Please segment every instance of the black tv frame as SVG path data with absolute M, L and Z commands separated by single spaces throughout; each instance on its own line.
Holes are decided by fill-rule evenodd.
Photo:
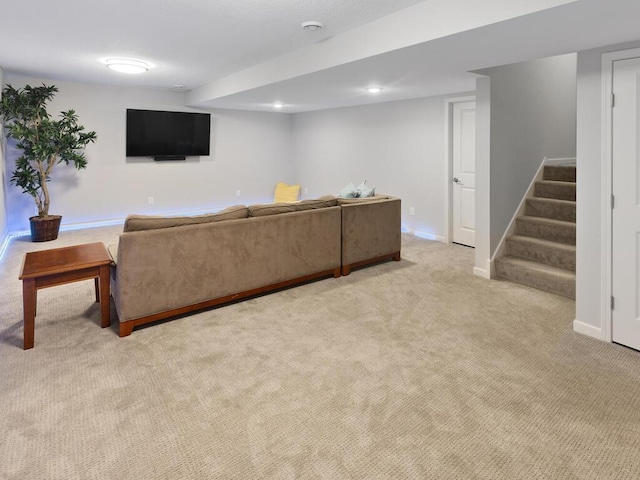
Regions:
M 189 156 L 201 156 L 210 154 L 210 149 L 211 139 L 210 135 L 211 121 L 211 114 L 203 112 L 190 112 L 140 109 L 127 108 L 126 133 L 126 156 L 131 158 L 140 157 L 148 157 L 152 158 L 156 161 L 183 161 Z M 160 154 L 156 154 L 153 148 L 145 152 L 143 147 L 149 148 L 149 145 L 139 144 L 133 144 L 133 134 L 131 130 L 136 127 L 131 124 L 131 118 L 134 114 L 129 112 L 134 112 L 139 115 L 142 114 L 152 116 L 169 118 L 173 117 L 178 118 L 206 118 L 206 122 L 203 120 L 199 123 L 194 122 L 195 128 L 199 125 L 203 127 L 206 123 L 206 129 L 200 130 L 202 136 L 206 130 L 206 144 L 203 142 L 199 145 L 206 145 L 206 148 L 193 153 L 185 152 L 180 152 L 178 147 L 174 148 L 175 153 Z M 193 142 L 188 146 L 192 148 Z M 166 145 L 161 149 L 167 149 Z M 142 149 L 143 153 L 137 153 Z M 201 136 L 201 141 L 205 138 Z M 135 149 L 131 146 L 136 145 Z

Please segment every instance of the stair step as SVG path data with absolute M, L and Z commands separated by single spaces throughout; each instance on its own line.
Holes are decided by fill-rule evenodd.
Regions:
M 542 181 L 536 181 L 534 188 L 534 195 L 537 197 L 550 198 L 562 200 L 576 201 L 576 184 L 571 182 L 561 181 L 544 180 Z
M 545 165 L 543 172 L 543 180 L 551 180 L 569 182 L 576 182 L 576 165 L 565 165 L 561 166 L 557 165 Z
M 495 259 L 495 271 L 498 278 L 507 280 L 573 299 L 575 299 L 575 273 L 555 267 L 510 256 L 504 256 Z
M 507 238 L 507 255 L 521 258 L 575 272 L 576 258 L 576 247 L 571 245 L 564 244 L 547 240 L 516 235 Z
M 516 222 L 515 234 L 525 236 L 544 239 L 571 245 L 575 245 L 576 241 L 576 223 L 540 217 L 526 216 L 517 217 Z
M 569 201 L 534 197 L 526 200 L 525 215 L 559 220 L 576 223 L 576 202 Z

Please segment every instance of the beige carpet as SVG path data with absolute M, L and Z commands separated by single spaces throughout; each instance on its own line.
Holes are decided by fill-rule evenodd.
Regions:
M 17 280 L 24 251 L 116 238 L 120 226 L 63 233 L 58 241 L 40 246 L 18 238 L 11 245 L 1 266 L 0 333 L 0 478 L 5 479 L 543 479 L 636 479 L 640 477 L 640 353 L 573 333 L 574 301 L 507 282 L 490 281 L 471 275 L 473 250 L 405 236 L 402 260 L 355 271 L 350 276 L 318 282 L 138 330 L 121 340 L 115 328 L 101 330 L 90 281 L 40 291 L 34 350 L 22 351 L 21 283 Z

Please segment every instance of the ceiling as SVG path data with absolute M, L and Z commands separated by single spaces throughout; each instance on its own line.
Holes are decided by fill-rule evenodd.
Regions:
M 189 89 L 253 65 L 304 47 L 417 3 L 423 0 L 263 0 L 23 0 L 3 3 L 0 33 L 0 66 L 6 71 L 57 79 L 106 84 L 133 85 L 161 88 L 183 85 Z M 125 77 L 107 69 L 103 61 L 110 57 L 140 58 L 153 65 L 148 74 Z M 327 27 L 317 32 L 304 31 L 300 25 L 306 21 L 321 21 Z
M 319 1 L 279 0 L 148 0 L 99 2 L 60 0 L 53 2 L 16 2 L 2 10 L 7 16 L 0 33 L 0 44 L 12 47 L 0 49 L 0 65 L 5 72 L 81 82 L 161 88 L 183 85 L 189 106 L 273 111 L 273 102 L 282 102 L 287 113 L 454 93 L 474 90 L 476 74 L 470 72 L 485 68 L 640 39 L 637 21 L 640 16 L 639 0 L 325 0 Z M 133 57 L 148 61 L 152 65 L 148 73 L 128 76 L 109 71 L 102 62 L 109 57 Z M 302 31 L 300 23 L 311 20 L 322 21 L 326 28 L 316 32 Z M 367 95 L 364 88 L 375 84 L 384 87 L 380 95 Z M 34 3 L 38 3 L 38 18 L 33 18 Z

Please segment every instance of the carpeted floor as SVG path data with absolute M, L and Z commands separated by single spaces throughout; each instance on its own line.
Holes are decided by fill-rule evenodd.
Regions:
M 112 242 L 122 228 L 118 226 L 62 233 L 57 241 L 39 245 L 15 238 L 1 263 L 0 332 L 0 479 L 168 479 L 640 479 L 640 353 L 573 333 L 574 301 L 501 281 L 488 281 L 471 274 L 473 250 L 404 236 L 402 260 L 359 270 L 346 277 L 325 280 L 137 330 L 129 338 L 118 338 L 114 311 L 110 330 L 99 328 L 99 306 L 93 302 L 93 283 L 88 281 L 39 291 L 34 350 L 23 351 L 20 265 L 25 251 L 93 241 Z

